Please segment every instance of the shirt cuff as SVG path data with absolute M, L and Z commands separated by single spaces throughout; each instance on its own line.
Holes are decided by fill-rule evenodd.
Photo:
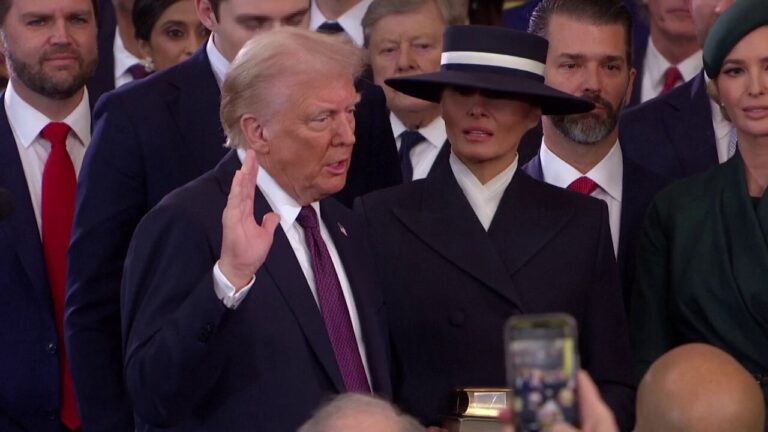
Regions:
M 245 297 L 248 292 L 255 282 L 255 274 L 246 286 L 237 292 L 235 287 L 230 283 L 221 271 L 218 260 L 213 269 L 213 282 L 214 290 L 217 296 L 224 304 L 228 309 L 236 309 Z

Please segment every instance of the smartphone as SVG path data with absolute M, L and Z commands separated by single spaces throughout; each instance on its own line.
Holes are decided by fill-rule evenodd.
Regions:
M 512 316 L 506 323 L 504 333 L 508 385 L 513 391 L 511 407 L 515 415 L 516 430 L 526 432 L 545 432 L 551 430 L 555 423 L 562 421 L 579 426 L 576 384 L 579 363 L 576 320 L 569 314 L 557 314 L 529 315 Z

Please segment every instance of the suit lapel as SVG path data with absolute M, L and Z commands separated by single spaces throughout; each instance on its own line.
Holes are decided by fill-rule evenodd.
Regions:
M 389 393 L 389 378 L 386 349 L 383 344 L 386 333 L 378 319 L 377 312 L 383 304 L 383 298 L 378 290 L 376 281 L 370 273 L 373 269 L 362 258 L 369 255 L 361 232 L 352 228 L 358 226 L 349 219 L 348 210 L 341 209 L 339 204 L 332 200 L 322 200 L 321 205 L 321 215 L 341 260 L 352 291 L 367 355 L 368 365 L 374 391 L 378 394 Z
M 15 202 L 15 211 L 4 221 L 0 222 L 1 238 L 12 239 L 9 246 L 15 248 L 18 257 L 33 287 L 33 294 L 38 297 L 39 304 L 50 304 L 50 296 L 41 242 L 40 235 L 25 176 L 14 137 L 9 124 L 5 109 L 0 109 L 0 154 L 6 155 L 0 170 L 0 187 L 6 188 L 11 194 Z M 0 108 L 4 102 L 4 95 L 0 99 Z
M 471 275 L 508 300 L 520 310 L 524 310 L 520 298 L 512 288 L 512 282 L 497 252 L 455 179 L 450 166 L 446 165 L 424 181 L 423 195 L 420 209 L 416 210 L 399 207 L 393 209 L 395 216 L 415 235 L 458 268 Z
M 225 138 L 221 125 L 219 116 L 220 98 L 220 90 L 211 68 L 204 44 L 191 58 L 174 70 L 176 74 L 173 78 L 173 82 L 179 89 L 175 100 L 170 102 L 172 114 L 176 120 L 181 136 L 183 150 L 191 152 L 197 164 L 198 172 L 202 173 L 212 168 L 226 153 L 224 146 Z
M 427 175 L 428 177 L 433 175 L 444 167 L 447 167 L 450 154 L 450 142 L 446 139 L 430 169 Z
M 513 275 L 563 228 L 572 215 L 573 209 L 560 203 L 552 202 L 543 192 L 543 188 L 552 187 L 532 179 L 524 172 L 518 169 L 503 196 L 489 230 L 489 234 L 501 256 L 509 275 Z
M 709 100 L 706 94 L 705 81 L 702 73 L 692 80 L 686 86 L 687 91 L 676 92 L 677 97 L 668 99 L 675 114 L 666 117 L 667 129 L 674 131 L 670 138 L 681 162 L 682 174 L 686 176 L 702 171 L 717 165 L 716 140 L 712 123 L 712 117 Z
M 543 177 L 543 170 L 540 159 L 539 155 L 537 153 L 530 161 L 524 165 L 521 169 L 532 178 L 539 181 L 544 181 Z

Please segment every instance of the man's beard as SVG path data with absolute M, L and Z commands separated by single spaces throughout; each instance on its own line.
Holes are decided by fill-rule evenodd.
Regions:
M 580 114 L 564 115 L 553 115 L 548 117 L 555 128 L 567 138 L 574 142 L 581 144 L 590 145 L 595 144 L 601 141 L 611 134 L 617 126 L 621 109 L 624 106 L 623 99 L 619 102 L 618 107 L 614 107 L 610 102 L 598 95 L 590 94 L 584 94 L 582 97 L 589 100 L 605 109 L 605 118 L 603 118 L 597 113 L 592 112 Z
M 4 38 L 3 43 L 5 47 L 7 65 L 10 73 L 32 91 L 48 98 L 58 100 L 64 100 L 70 98 L 79 92 L 85 85 L 96 69 L 98 58 L 84 59 L 80 52 L 70 48 L 52 48 L 43 53 L 36 59 L 36 63 L 24 61 L 15 57 L 14 52 L 10 50 Z M 78 70 L 66 78 L 59 78 L 43 69 L 44 59 L 60 54 L 72 55 L 77 58 Z

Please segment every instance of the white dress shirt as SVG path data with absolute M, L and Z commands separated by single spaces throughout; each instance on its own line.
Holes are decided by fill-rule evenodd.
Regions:
M 221 53 L 215 45 L 214 40 L 214 35 L 210 35 L 206 44 L 206 52 L 208 56 L 214 76 L 220 88 L 230 68 L 230 63 Z
M 21 98 L 15 90 L 12 81 L 9 81 L 5 92 L 4 105 L 22 164 L 39 230 L 41 231 L 42 179 L 44 168 L 51 150 L 51 143 L 39 135 L 42 129 L 52 121 Z M 62 122 L 70 126 L 72 130 L 67 137 L 66 146 L 77 176 L 79 173 L 86 148 L 90 142 L 91 136 L 91 119 L 88 94 L 85 90 L 83 98 L 77 106 Z
M 729 151 L 729 142 L 731 134 L 735 133 L 735 129 L 732 123 L 725 119 L 718 104 L 711 99 L 709 99 L 713 125 L 713 129 L 715 134 L 717 155 L 719 163 L 723 163 L 732 157 L 734 153 Z M 706 86 L 712 80 L 704 74 Z
M 301 268 L 312 294 L 319 305 L 312 266 L 311 254 L 306 243 L 304 230 L 296 220 L 302 206 L 283 190 L 265 169 L 259 167 L 257 178 L 257 186 L 259 190 L 265 197 L 269 205 L 280 218 L 280 225 L 287 237 Z M 354 297 L 340 257 L 322 217 L 319 202 L 315 202 L 311 204 L 318 216 L 321 234 L 330 255 L 341 286 L 349 313 L 358 347 L 369 383 L 371 382 L 367 360 L 366 351 Z M 214 267 L 214 290 L 217 296 L 228 308 L 235 309 L 242 301 L 250 289 L 259 289 L 253 287 L 255 276 L 241 292 L 235 293 L 235 288 L 226 278 L 221 271 L 217 262 Z M 242 162 L 245 157 L 245 152 L 238 149 L 238 156 Z M 340 227 L 330 227 L 334 229 L 343 229 Z
M 364 38 L 362 26 L 361 22 L 364 15 L 373 0 L 361 0 L 360 2 L 341 15 L 336 21 L 357 46 L 363 46 Z M 315 0 L 311 1 L 309 29 L 316 32 L 317 28 L 328 20 L 322 13 L 318 7 Z
M 649 35 L 648 43 L 643 63 L 642 82 L 637 84 L 642 85 L 641 90 L 641 101 L 643 102 L 656 97 L 661 94 L 665 80 L 665 72 L 672 64 L 664 58 L 655 46 Z M 695 77 L 701 70 L 703 66 L 703 62 L 702 51 L 700 50 L 695 53 L 676 65 L 684 80 L 675 85 L 677 86 Z
M 128 51 L 125 47 L 120 35 L 119 29 L 116 29 L 113 47 L 114 57 L 115 86 L 117 88 L 134 80 L 128 70 L 133 64 L 141 63 L 141 60 Z
M 431 122 L 418 130 L 426 139 L 411 149 L 410 153 L 410 157 L 413 169 L 413 180 L 425 178 L 431 169 L 447 138 L 444 120 L 439 116 Z M 390 123 L 392 128 L 393 134 L 396 138 L 396 145 L 399 152 L 402 139 L 400 135 L 408 129 L 394 113 L 390 113 Z
M 494 178 L 483 185 L 468 168 L 451 152 L 449 159 L 449 163 L 453 173 L 460 187 L 481 224 L 486 231 L 488 230 L 499 205 L 500 201 L 516 170 L 518 165 L 518 159 L 517 155 L 512 163 L 504 170 Z
M 583 174 L 557 156 L 543 142 L 540 151 L 540 160 L 545 182 L 566 189 L 573 181 L 582 176 L 588 177 L 598 184 L 598 188 L 590 195 L 607 202 L 611 235 L 615 254 L 617 254 L 620 229 L 623 182 L 623 157 L 618 140 L 605 157 L 587 173 Z

